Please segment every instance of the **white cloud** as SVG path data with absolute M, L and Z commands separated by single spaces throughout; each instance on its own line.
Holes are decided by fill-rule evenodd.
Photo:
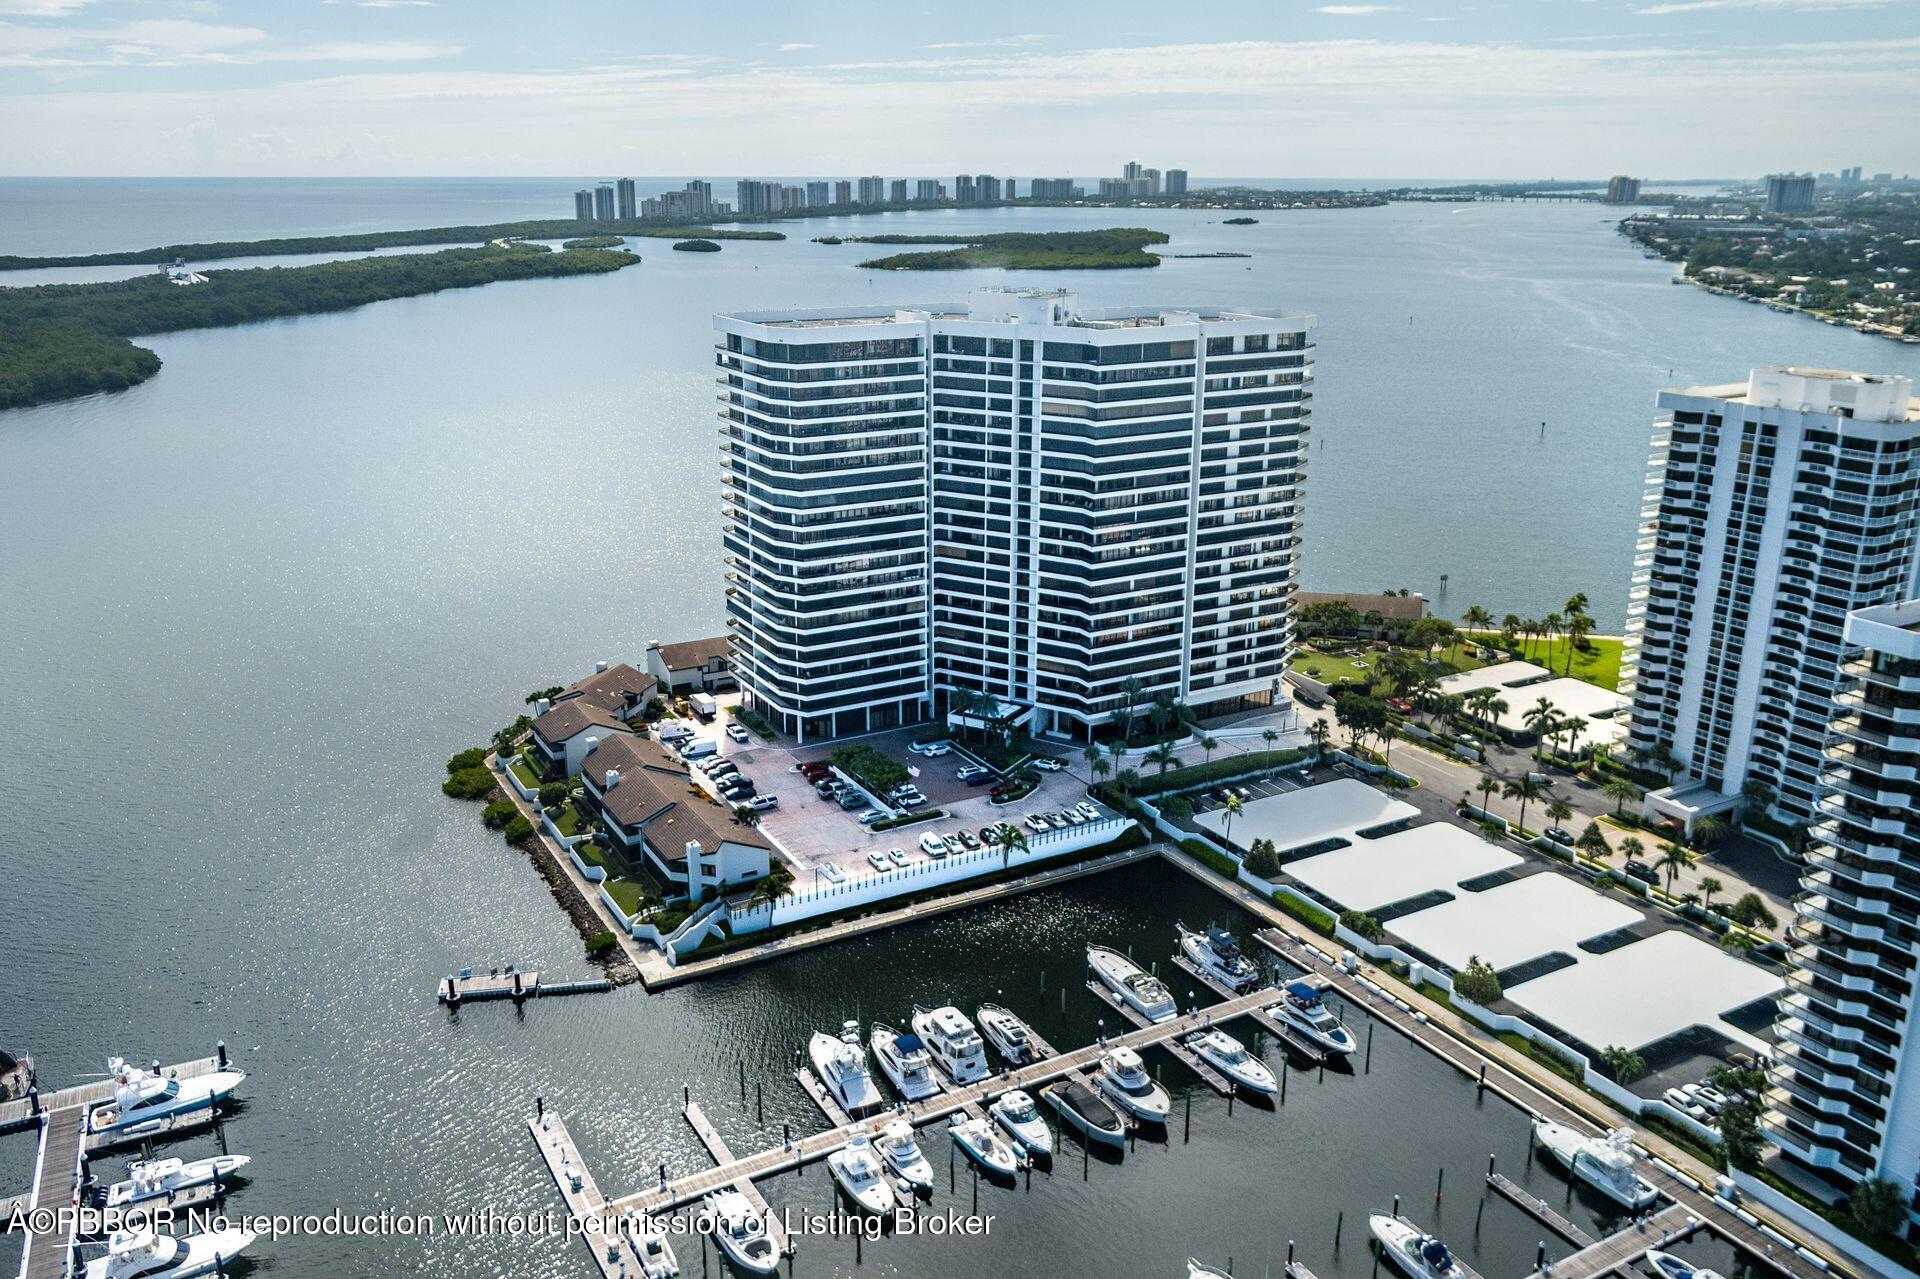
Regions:
M 1881 8 L 1903 0 L 1674 0 L 1668 3 L 1662 3 L 1636 9 L 1636 13 L 1647 15 L 1664 15 L 1720 9 L 1762 9 L 1807 12 Z
M 816 44 L 801 42 L 788 42 L 778 46 L 778 52 L 789 52 L 816 49 Z
M 1320 6 L 1314 11 L 1319 13 L 1338 16 L 1370 16 L 1397 11 L 1397 6 L 1360 4 L 1354 5 L 1333 4 Z
M 94 0 L 0 0 L 0 14 L 35 17 L 54 17 L 65 16 L 91 4 Z
M 283 45 L 272 42 L 267 31 L 257 27 L 213 24 L 184 19 L 146 19 L 104 26 L 28 27 L 0 22 L 0 67 L 58 69 L 205 64 L 245 64 L 275 62 L 393 62 L 422 61 L 458 55 L 460 46 L 403 41 L 343 41 Z
M 922 46 L 927 49 L 954 49 L 1028 47 L 1035 46 L 1056 38 L 1052 35 L 1035 33 L 1015 35 L 989 39 L 932 43 Z

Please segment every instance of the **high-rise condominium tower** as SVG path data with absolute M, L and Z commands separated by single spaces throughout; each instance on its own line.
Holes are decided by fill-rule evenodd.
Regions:
M 1754 369 L 1747 383 L 1661 392 L 1650 495 L 1630 607 L 1622 691 L 1632 693 L 1630 745 L 1671 756 L 1684 780 L 1647 798 L 1655 812 L 1685 820 L 1731 806 L 1744 794 L 1797 821 L 1812 811 L 1847 612 L 1911 595 L 1916 565 L 1916 484 L 1920 482 L 1920 417 L 1908 379 L 1799 368 Z
M 802 740 L 874 730 L 948 711 L 959 694 L 987 693 L 1035 733 L 1082 738 L 1114 712 L 1167 693 L 1207 716 L 1270 702 L 1289 658 L 1312 364 L 1309 315 L 1235 308 L 1085 310 L 1066 292 L 980 290 L 963 305 L 734 314 L 716 317 L 724 442 L 727 603 L 739 680 L 751 708 Z

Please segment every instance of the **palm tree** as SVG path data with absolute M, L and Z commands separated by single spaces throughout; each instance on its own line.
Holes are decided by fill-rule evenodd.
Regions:
M 1026 833 L 1019 825 L 1004 824 L 998 834 L 998 842 L 1003 854 L 1003 871 L 1010 868 L 1011 856 L 1016 849 L 1023 853 L 1029 851 L 1029 845 Z
M 1557 825 L 1569 820 L 1573 815 L 1573 810 L 1562 800 L 1556 797 L 1547 805 L 1545 812 L 1549 821 Z
M 783 862 L 775 860 L 768 873 L 755 883 L 749 895 L 749 906 L 769 905 L 791 892 L 794 879 L 791 869 Z
M 1244 807 L 1243 802 L 1237 794 L 1230 794 L 1224 805 L 1225 815 L 1223 819 L 1223 835 L 1230 841 L 1231 824 L 1234 817 L 1241 813 Z
M 1124 740 L 1117 739 L 1108 743 L 1107 748 L 1111 770 L 1117 774 L 1123 767 L 1126 748 Z
M 983 741 L 993 734 L 992 726 L 1002 713 L 1003 707 L 998 697 L 990 691 L 983 690 L 979 693 L 973 712 L 982 722 Z
M 1563 606 L 1564 612 L 1570 616 L 1582 614 L 1586 611 L 1589 601 L 1588 596 L 1583 592 L 1579 592 L 1570 597 Z
M 1625 803 L 1639 800 L 1642 794 L 1641 789 L 1626 777 L 1613 777 L 1602 787 L 1605 794 L 1616 801 L 1616 817 L 1621 816 Z
M 1328 723 L 1323 719 L 1315 719 L 1308 728 L 1308 736 L 1315 749 L 1315 764 L 1322 762 L 1326 753 L 1331 733 Z
M 1522 723 L 1536 735 L 1535 760 L 1542 758 L 1542 750 L 1550 729 L 1558 723 L 1559 711 L 1548 698 L 1541 697 L 1532 708 L 1523 713 Z
M 1627 836 L 1620 842 L 1620 851 L 1625 859 L 1630 861 L 1639 859 L 1645 853 L 1645 845 L 1640 839 L 1634 836 Z
M 1714 896 L 1725 890 L 1724 884 L 1714 876 L 1705 876 L 1699 884 L 1703 907 L 1710 910 Z
M 1123 768 L 1115 774 L 1115 781 L 1124 793 L 1131 794 L 1137 789 L 1142 780 L 1140 774 L 1136 770 Z
M 1582 613 L 1574 613 L 1567 620 L 1566 633 L 1569 646 L 1564 671 L 1569 676 L 1574 651 L 1595 625 L 1594 619 Z
M 1675 843 L 1669 842 L 1662 845 L 1662 854 L 1655 864 L 1657 869 L 1666 871 L 1666 888 L 1668 895 L 1672 896 L 1673 881 L 1677 871 L 1691 864 L 1692 857 L 1686 849 Z
M 1179 762 L 1177 753 L 1170 743 L 1163 743 L 1146 755 L 1144 762 L 1155 765 L 1162 777 Z
M 1136 707 L 1144 696 L 1144 684 L 1138 676 L 1130 676 L 1122 681 L 1121 692 L 1123 703 L 1124 723 L 1123 740 L 1130 740 L 1133 735 L 1133 724 Z
M 1555 636 L 1561 633 L 1563 626 L 1563 617 L 1558 613 L 1550 613 L 1542 620 L 1541 625 L 1546 645 L 1548 659 L 1550 664 L 1551 646 Z
M 953 688 L 949 695 L 949 710 L 952 715 L 964 719 L 973 715 L 978 707 L 981 695 L 978 691 L 964 686 Z M 963 733 L 967 730 L 963 724 Z
M 1510 613 L 1502 618 L 1500 626 L 1503 641 L 1506 647 L 1512 648 L 1517 640 L 1524 624 L 1522 620 L 1517 615 Z
M 1096 751 L 1096 757 L 1091 767 L 1096 782 L 1101 781 L 1112 771 L 1112 767 L 1104 756 L 1100 756 Z
M 1692 840 L 1697 847 L 1711 848 L 1723 840 L 1729 831 L 1726 820 L 1712 813 L 1707 813 L 1694 820 L 1692 827 Z
M 1202 734 L 1199 743 L 1209 762 L 1213 751 L 1217 749 L 1219 744 L 1211 735 Z
M 1528 803 L 1543 798 L 1549 793 L 1546 787 L 1529 776 L 1523 776 L 1504 784 L 1502 791 L 1503 797 L 1512 800 L 1518 800 L 1520 805 L 1518 825 L 1521 830 L 1525 829 L 1525 813 Z
M 1390 754 L 1392 741 L 1398 736 L 1398 731 L 1391 720 L 1381 727 L 1378 733 L 1378 737 L 1382 745 L 1382 763 L 1390 766 Z
M 1090 740 L 1081 753 L 1083 759 L 1089 767 L 1090 772 L 1096 771 L 1103 761 L 1104 756 L 1101 747 Z
M 1488 806 L 1493 793 L 1500 789 L 1500 783 L 1490 774 L 1483 774 L 1478 787 L 1483 800 L 1479 806 L 1483 812 L 1489 811 Z
M 1492 614 L 1483 606 L 1476 604 L 1468 607 L 1462 614 L 1463 625 L 1470 630 L 1483 631 L 1491 627 L 1493 620 Z
M 1483 726 L 1487 732 L 1492 733 L 1500 718 L 1504 716 L 1511 708 L 1509 704 L 1505 699 L 1495 696 L 1485 702 L 1483 708 L 1487 718 Z
M 1537 620 L 1529 618 L 1520 622 L 1519 633 L 1524 642 L 1521 651 L 1523 656 L 1531 656 L 1533 643 L 1540 633 L 1542 624 Z
M 1280 735 L 1276 729 L 1269 728 L 1263 731 L 1262 736 L 1270 751 L 1272 750 L 1279 739 Z

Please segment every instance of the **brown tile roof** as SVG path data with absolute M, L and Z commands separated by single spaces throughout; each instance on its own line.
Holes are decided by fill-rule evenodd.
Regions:
M 631 734 L 633 730 L 609 710 L 585 698 L 576 698 L 558 703 L 533 721 L 533 730 L 549 745 L 566 741 L 589 729 L 614 730 L 621 734 Z
M 1350 605 L 1364 618 L 1368 613 L 1377 612 L 1385 619 L 1418 620 L 1425 615 L 1426 601 L 1418 596 L 1406 596 L 1356 593 L 1321 593 L 1301 591 L 1296 594 L 1296 611 L 1314 604 L 1339 600 Z
M 730 658 L 731 641 L 729 635 L 721 635 L 712 638 L 660 645 L 658 650 L 662 660 L 668 670 L 681 670 L 705 667 L 713 658 Z
M 583 774 L 597 790 L 604 790 L 605 772 L 614 768 L 621 775 L 617 785 L 604 793 L 603 804 L 612 818 L 626 826 L 645 826 L 644 836 L 666 862 L 684 861 L 686 841 L 696 839 L 707 852 L 716 851 L 722 841 L 769 849 L 771 844 L 753 828 L 735 821 L 727 810 L 710 803 L 704 793 L 692 793 L 689 771 L 673 752 L 655 740 L 620 735 L 601 742 L 583 763 Z
M 625 704 L 626 694 L 632 693 L 643 699 L 657 687 L 657 679 L 625 663 L 618 663 L 575 682 L 562 691 L 561 698 L 568 700 L 578 699 L 592 702 L 610 711 L 621 709 Z

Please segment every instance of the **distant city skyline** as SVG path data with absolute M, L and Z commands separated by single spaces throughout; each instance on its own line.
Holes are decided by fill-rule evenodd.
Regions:
M 608 0 L 562 0 L 536 25 L 504 0 L 304 0 L 278 5 L 181 0 L 0 0 L 1 173 L 11 175 L 382 176 L 646 174 L 736 176 L 976 173 L 1099 178 L 1131 158 L 1174 157 L 1193 175 L 1338 179 L 1721 177 L 1865 166 L 1868 172 L 1920 170 L 1908 122 L 1920 104 L 1920 0 L 1596 0 L 1493 8 L 1442 1 L 1349 5 L 1300 0 L 1226 0 L 1179 14 L 1134 0 L 1035 8 L 985 0 L 960 13 L 851 0 L 826 8 L 748 3 L 723 22 L 689 5 L 632 10 Z

